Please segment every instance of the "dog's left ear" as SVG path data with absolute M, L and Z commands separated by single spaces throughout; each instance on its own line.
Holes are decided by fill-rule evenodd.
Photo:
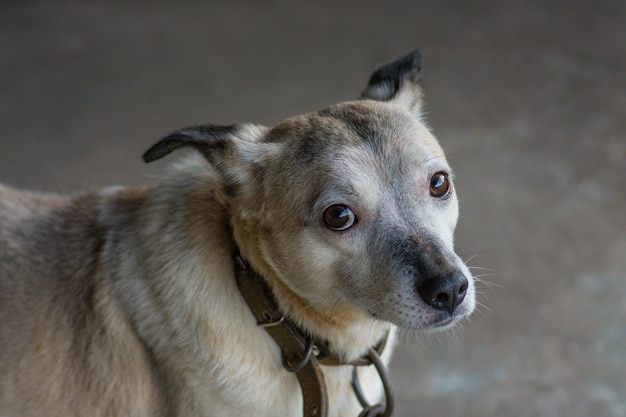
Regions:
M 371 76 L 367 86 L 362 93 L 360 98 L 381 101 L 395 102 L 404 106 L 410 110 L 417 119 L 421 118 L 421 108 L 423 100 L 423 93 L 421 83 L 421 75 L 422 53 L 417 49 L 399 59 L 379 67 Z
M 226 190 L 231 196 L 248 200 L 259 197 L 258 193 L 262 190 L 261 180 L 265 162 L 278 151 L 280 145 L 273 143 L 265 143 L 261 141 L 268 128 L 251 124 L 239 124 L 227 126 L 217 126 L 211 125 L 191 127 L 177 131 L 160 140 L 144 153 L 143 160 L 147 163 L 160 159 L 180 148 L 190 147 L 200 152 L 221 175 L 226 185 Z

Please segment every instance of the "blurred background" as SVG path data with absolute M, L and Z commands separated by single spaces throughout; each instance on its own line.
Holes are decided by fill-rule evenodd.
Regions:
M 242 0 L 213 2 L 3 1 L 0 11 L 0 182 L 36 190 L 68 191 L 109 185 L 151 183 L 167 162 L 145 166 L 139 157 L 148 146 L 173 129 L 199 123 L 252 122 L 271 125 L 284 118 L 357 96 L 375 67 L 418 47 L 423 50 L 428 119 L 456 171 L 462 212 L 457 232 L 457 249 L 481 277 L 478 312 L 460 330 L 438 335 L 404 335 L 391 369 L 398 402 L 398 417 L 523 416 L 605 417 L 626 415 L 626 3 L 622 0 L 462 1 L 339 1 L 303 2 Z

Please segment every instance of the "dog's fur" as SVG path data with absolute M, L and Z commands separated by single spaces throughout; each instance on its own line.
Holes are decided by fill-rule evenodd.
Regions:
M 144 188 L 111 188 L 75 196 L 34 194 L 0 186 L 0 416 L 297 416 L 302 414 L 302 396 L 294 375 L 283 369 L 278 346 L 257 323 L 238 291 L 233 274 L 232 256 L 237 250 L 267 282 L 282 311 L 307 332 L 328 343 L 332 350 L 348 361 L 361 356 L 394 326 L 414 330 L 447 326 L 469 315 L 474 307 L 473 283 L 468 269 L 453 251 L 453 235 L 459 208 L 454 190 L 442 197 L 429 193 L 434 173 L 451 172 L 439 144 L 420 120 L 419 53 L 415 52 L 375 72 L 360 99 L 287 120 L 271 129 L 249 124 L 222 127 L 206 126 L 182 130 L 158 143 L 144 155 L 147 161 L 161 158 L 178 147 L 189 146 L 200 152 L 186 155 L 160 185 Z M 351 366 L 325 367 L 331 416 L 356 416 L 360 409 L 350 387 Z M 357 221 L 345 231 L 330 230 L 324 222 L 325 208 L 336 204 L 349 206 Z M 358 370 L 372 402 L 381 395 L 375 372 L 369 367 Z M 445 304 L 448 286 L 465 279 L 457 302 Z M 387 361 L 392 349 L 388 346 L 383 357 Z

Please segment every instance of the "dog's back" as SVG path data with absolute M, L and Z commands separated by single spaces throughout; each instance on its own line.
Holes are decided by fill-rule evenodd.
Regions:
M 142 409 L 146 404 L 157 405 L 157 400 L 151 390 L 151 371 L 142 348 L 113 294 L 109 284 L 102 276 L 100 260 L 104 231 L 98 221 L 97 204 L 101 197 L 95 193 L 72 198 L 22 192 L 0 185 L 0 376 L 0 401 L 3 417 L 37 415 L 44 409 L 48 415 L 107 415 L 157 415 L 156 410 Z

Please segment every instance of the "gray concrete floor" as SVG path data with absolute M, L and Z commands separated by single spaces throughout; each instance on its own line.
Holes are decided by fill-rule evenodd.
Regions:
M 248 121 L 271 125 L 282 118 L 357 96 L 374 66 L 419 46 L 424 51 L 429 120 L 457 171 L 462 214 L 457 239 L 459 251 L 488 283 L 481 286 L 480 311 L 457 333 L 438 335 L 407 334 L 391 367 L 401 416 L 568 416 L 626 416 L 626 4 L 623 0 L 475 1 L 383 1 L 298 3 L 282 1 L 156 2 L 0 2 L 0 180 L 8 184 L 42 190 L 69 190 L 107 185 L 148 183 L 165 165 L 143 166 L 139 155 L 154 141 L 174 128 L 205 122 L 220 124 Z

